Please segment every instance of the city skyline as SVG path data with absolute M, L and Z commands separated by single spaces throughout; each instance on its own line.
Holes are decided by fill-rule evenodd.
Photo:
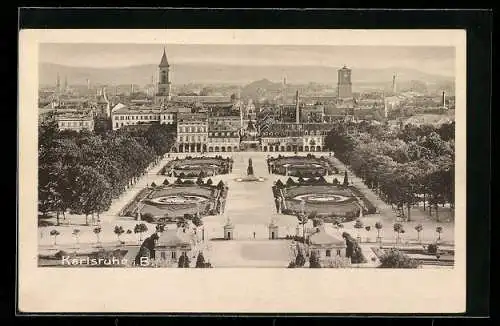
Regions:
M 165 44 L 93 44 L 89 43 L 71 44 L 41 43 L 39 51 L 39 63 L 52 63 L 71 67 L 102 68 L 122 68 L 142 65 L 157 64 L 165 47 L 170 66 L 191 64 L 264 67 L 269 66 L 292 66 L 303 67 L 312 66 L 337 67 L 346 66 L 360 69 L 369 68 L 388 69 L 395 68 L 416 69 L 423 72 L 452 77 L 455 75 L 455 48 L 443 46 L 346 46 L 250 45 Z

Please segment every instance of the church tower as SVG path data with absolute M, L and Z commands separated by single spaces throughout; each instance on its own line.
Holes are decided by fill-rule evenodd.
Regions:
M 337 99 L 339 100 L 348 99 L 352 99 L 353 95 L 352 93 L 351 70 L 345 66 L 343 68 L 338 70 L 338 76 L 337 95 Z
M 167 58 L 165 48 L 159 66 L 159 77 L 157 87 L 157 93 L 155 99 L 158 104 L 164 103 L 171 99 L 171 85 L 169 77 L 169 69 L 170 67 Z

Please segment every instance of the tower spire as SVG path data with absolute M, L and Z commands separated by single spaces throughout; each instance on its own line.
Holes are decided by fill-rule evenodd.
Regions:
M 166 54 L 166 49 L 164 46 L 164 51 L 162 56 L 161 61 L 159 65 L 159 67 L 167 67 L 169 66 Z

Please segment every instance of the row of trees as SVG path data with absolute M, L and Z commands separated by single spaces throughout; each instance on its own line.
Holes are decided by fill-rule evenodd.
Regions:
M 412 205 L 422 202 L 425 210 L 427 203 L 430 215 L 434 211 L 439 220 L 438 206 L 448 204 L 453 210 L 454 204 L 454 124 L 445 124 L 438 128 L 431 126 L 416 126 L 408 125 L 397 132 L 390 130 L 388 126 L 372 126 L 365 123 L 348 125 L 340 122 L 330 131 L 325 140 L 326 147 L 335 152 L 337 157 L 351 166 L 352 170 L 372 189 L 385 201 L 396 206 L 402 216 L 406 216 L 404 208 L 407 208 L 407 219 L 410 220 L 410 209 Z
M 93 218 L 109 208 L 111 201 L 136 182 L 139 177 L 143 175 L 150 164 L 159 162 L 160 158 L 168 151 L 174 142 L 174 135 L 175 129 L 169 125 L 153 125 L 145 131 L 132 133 L 118 130 L 99 135 L 86 131 L 77 132 L 71 131 L 58 131 L 57 126 L 52 120 L 39 126 L 39 167 L 38 176 L 39 180 L 38 207 L 41 214 L 46 215 L 50 212 L 55 213 L 59 225 L 59 217 L 69 211 L 76 214 L 85 214 L 87 225 L 89 214 Z
M 142 241 L 142 234 L 148 231 L 147 225 L 143 223 L 135 224 L 134 230 L 128 229 L 126 230 L 121 226 L 116 225 L 114 229 L 114 233 L 117 237 L 118 241 L 122 244 L 121 237 L 124 233 L 129 234 L 136 233 L 134 234 L 139 234 L 139 241 Z M 97 243 L 100 244 L 100 235 L 103 229 L 99 226 L 92 229 L 93 233 L 95 234 Z M 75 239 L 76 244 L 78 245 L 81 234 L 81 230 L 77 228 L 72 230 L 72 235 Z M 56 229 L 52 229 L 50 233 L 54 240 L 54 245 L 57 245 L 57 238 L 61 233 Z

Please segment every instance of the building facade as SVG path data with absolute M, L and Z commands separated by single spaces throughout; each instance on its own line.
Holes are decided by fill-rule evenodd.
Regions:
M 176 123 L 176 117 L 178 110 L 177 108 L 165 108 L 157 106 L 141 106 L 135 107 L 121 104 L 117 104 L 113 109 L 111 113 L 111 117 L 112 129 L 115 130 L 125 126 L 149 123 L 172 124 Z
M 88 114 L 62 114 L 64 115 L 59 115 L 55 117 L 59 130 L 71 130 L 79 132 L 83 130 L 94 131 L 94 120 L 92 116 Z
M 323 151 L 325 138 L 331 128 L 331 125 L 323 123 L 277 123 L 272 125 L 265 131 L 261 132 L 261 150 L 267 152 L 285 152 L 297 151 L 314 152 Z
M 207 152 L 231 152 L 239 150 L 240 140 L 239 132 L 240 128 L 240 116 L 212 116 L 208 118 L 208 131 Z
M 179 113 L 177 119 L 177 142 L 176 147 L 178 152 L 207 152 L 208 134 L 208 115 L 205 113 Z
M 196 246 L 196 236 L 189 230 L 182 230 L 170 229 L 172 230 L 167 230 L 161 234 L 155 246 L 155 259 L 159 260 L 165 266 L 170 266 L 175 267 L 181 255 L 187 255 L 192 263 L 193 262 Z
M 313 234 L 309 236 L 309 250 L 312 254 L 313 251 L 319 259 L 322 266 L 327 266 L 330 261 L 337 259 L 345 260 L 347 265 L 349 263 L 349 259 L 346 256 L 346 250 L 347 246 L 345 240 L 342 239 L 327 233 L 323 225 L 318 227 Z

